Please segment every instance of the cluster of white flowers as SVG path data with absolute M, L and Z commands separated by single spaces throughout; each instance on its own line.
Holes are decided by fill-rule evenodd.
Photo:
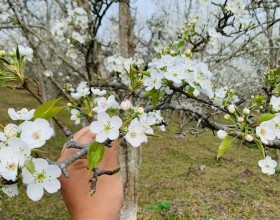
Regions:
M 262 122 L 257 128 L 256 126 L 256 133 L 264 144 L 268 144 L 270 142 L 268 141 L 273 141 L 276 139 L 280 139 L 280 113 L 277 113 L 273 119 L 266 121 Z
M 221 107 L 227 105 L 229 103 L 235 103 L 239 101 L 239 99 L 237 95 L 230 96 L 230 93 L 233 91 L 228 88 L 228 87 L 220 88 L 215 89 L 214 94 L 214 98 L 212 100 L 214 104 Z
M 71 96 L 76 99 L 80 99 L 81 97 L 88 96 L 90 93 L 90 89 L 87 82 L 83 81 L 79 83 L 75 90 L 75 92 L 73 92 L 72 91 Z
M 0 134 L 0 174 L 1 178 L 15 184 L 4 185 L 1 189 L 4 193 L 11 197 L 17 196 L 19 194 L 18 185 L 22 179 L 23 184 L 27 185 L 27 194 L 30 199 L 37 201 L 41 199 L 45 190 L 50 193 L 56 192 L 60 187 L 60 182 L 56 179 L 61 175 L 61 171 L 59 167 L 55 165 L 49 165 L 47 161 L 48 160 L 32 158 L 31 153 L 32 149 L 35 148 L 41 147 L 53 136 L 53 130 L 47 120 L 38 118 L 31 122 L 35 110 L 31 110 L 23 109 L 19 111 L 16 111 L 10 107 L 8 113 L 12 120 L 21 122 L 19 125 L 13 124 L 8 124 Z M 34 170 L 32 171 L 26 164 L 27 161 L 31 161 L 34 165 Z
M 5 11 L 2 11 L 1 9 L 0 19 L 1 23 L 5 23 L 9 20 L 11 16 L 10 17 L 11 14 Z
M 151 126 L 160 126 L 161 131 L 165 129 L 162 123 L 163 119 L 159 111 L 144 113 L 143 108 L 139 107 L 140 108 L 133 107 L 132 103 L 127 99 L 123 101 L 119 104 L 115 99 L 115 95 L 112 95 L 107 98 L 105 97 L 99 97 L 95 99 L 94 105 L 92 111 L 97 113 L 97 120 L 92 122 L 90 126 L 90 131 L 96 134 L 96 141 L 102 143 L 108 139 L 112 141 L 116 139 L 121 135 L 134 147 L 139 147 L 143 142 L 147 142 L 147 134 L 153 134 L 154 132 Z M 113 109 L 115 113 L 118 109 L 121 114 L 114 113 L 112 116 L 112 113 L 108 114 L 107 112 L 112 112 Z M 123 120 L 128 121 L 123 124 Z M 123 119 L 122 121 L 121 116 Z
M 245 16 L 246 15 L 245 6 L 246 6 L 243 0 L 232 0 L 227 2 L 226 9 L 231 11 L 234 15 L 237 18 L 241 18 Z
M 96 96 L 102 96 L 106 94 L 108 92 L 105 90 L 101 90 L 97 88 L 91 87 L 91 88 L 89 87 L 87 82 L 84 81 L 80 82 L 76 88 L 77 89 L 72 88 L 72 85 L 70 89 L 71 91 L 71 96 L 75 99 L 79 99 L 81 98 L 89 95 L 91 90 L 91 93 Z
M 106 69 L 111 73 L 113 72 L 117 72 L 120 73 L 120 76 L 122 80 L 122 82 L 128 85 L 130 81 L 129 78 L 126 73 L 126 70 L 129 71 L 131 65 L 135 65 L 139 68 L 141 69 L 142 68 L 144 64 L 144 60 L 143 59 L 129 58 L 125 58 L 117 54 L 115 54 L 115 55 L 107 57 L 104 62 L 105 62 Z
M 88 26 L 88 18 L 87 13 L 84 8 L 80 7 L 77 7 L 70 11 L 69 11 L 68 15 L 65 19 L 56 20 L 52 27 L 51 31 L 52 35 L 56 37 L 56 39 L 60 42 L 66 42 L 68 45 L 68 49 L 66 55 L 67 56 L 73 59 L 76 59 L 78 55 L 73 45 L 73 40 L 78 42 L 81 44 L 85 44 L 87 40 L 88 40 L 90 36 L 87 32 Z
M 57 39 L 62 42 L 62 41 L 66 41 L 65 36 L 69 36 L 73 39 L 77 41 L 82 44 L 84 44 L 87 38 L 86 31 L 88 27 L 88 17 L 86 11 L 81 7 L 77 7 L 70 11 L 65 19 L 57 20 L 53 26 L 51 32 L 53 36 L 57 36 Z
M 222 35 L 220 33 L 216 32 L 215 28 L 210 28 L 208 31 L 208 33 L 210 37 L 210 39 L 208 43 L 207 44 L 206 51 L 210 54 L 217 54 L 221 49 L 221 47 L 223 39 Z
M 179 56 L 164 55 L 159 59 L 157 58 L 153 59 L 151 63 L 149 63 L 149 68 L 150 76 L 143 76 L 144 85 L 147 91 L 149 91 L 154 88 L 157 90 L 161 90 L 167 94 L 173 93 L 169 86 L 179 87 L 184 86 L 186 91 L 191 88 L 193 89 L 193 93 L 196 97 L 201 93 L 207 95 L 210 99 L 214 99 L 214 93 L 211 80 L 213 75 L 208 69 L 207 65 L 203 63 L 193 61 L 188 58 Z

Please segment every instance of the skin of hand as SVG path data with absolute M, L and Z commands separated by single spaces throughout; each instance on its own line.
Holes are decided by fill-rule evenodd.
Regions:
M 123 186 L 120 172 L 111 176 L 105 175 L 99 176 L 96 186 L 96 192 L 91 196 L 89 195 L 90 187 L 89 181 L 92 176 L 92 172 L 89 172 L 87 158 L 85 157 L 76 161 L 68 167 L 69 178 L 64 177 L 63 174 L 60 178 L 61 186 L 61 193 L 65 203 L 71 216 L 72 220 L 111 220 L 118 219 L 119 213 L 121 207 L 123 195 Z M 118 158 L 118 140 L 112 142 L 112 148 L 105 147 L 104 157 L 97 167 L 102 170 L 113 170 L 119 167 Z M 89 127 L 86 127 L 74 134 L 74 140 L 79 143 L 86 144 L 94 139 L 96 135 L 89 131 Z M 64 146 L 59 159 L 58 162 L 65 160 L 78 151 L 77 149 L 69 149 Z

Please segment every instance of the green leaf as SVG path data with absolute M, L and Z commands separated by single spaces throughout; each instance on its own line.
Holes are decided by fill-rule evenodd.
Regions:
M 143 75 L 150 77 L 150 72 L 148 71 L 141 71 L 140 73 Z
M 102 159 L 104 154 L 105 148 L 104 149 L 104 144 L 96 142 L 95 142 L 91 144 L 88 151 L 87 156 L 88 161 L 89 165 L 89 170 L 91 171 L 97 166 Z
M 19 50 L 17 45 L 16 52 L 16 57 L 19 62 L 20 60 L 20 55 Z
M 254 138 L 255 140 L 255 142 L 257 146 L 261 152 L 262 156 L 265 157 L 265 151 L 261 141 L 257 140 L 259 139 Z
M 53 116 L 57 115 L 59 113 L 63 110 L 66 109 L 66 106 L 61 106 L 63 107 L 54 107 L 51 112 L 52 112 Z
M 55 107 L 55 104 L 62 98 L 57 98 L 59 99 L 51 100 L 45 103 L 38 107 L 34 113 L 34 118 L 41 118 L 48 119 L 59 113 L 64 107 Z
M 220 144 L 217 156 L 217 159 L 219 159 L 227 150 L 234 139 L 235 138 L 229 139 L 231 138 L 227 137 L 226 138 L 222 140 L 221 144 Z
M 268 114 L 270 113 L 266 114 L 262 114 L 259 119 L 260 122 L 262 122 L 270 120 L 274 118 L 276 116 L 273 114 Z
M 24 164 L 28 171 L 33 174 L 35 171 L 35 166 L 32 160 L 26 160 Z
M 185 42 L 184 41 L 180 41 L 177 45 L 177 48 L 180 48 L 184 46 L 185 44 Z
M 158 91 L 154 88 L 143 95 L 145 96 L 143 97 L 148 97 L 153 95 L 153 94 L 157 92 Z
M 160 91 L 155 91 L 157 92 L 153 94 L 152 97 L 152 102 L 153 106 L 156 106 L 159 100 L 160 96 Z

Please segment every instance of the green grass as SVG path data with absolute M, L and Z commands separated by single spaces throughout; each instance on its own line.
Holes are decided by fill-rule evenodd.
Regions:
M 210 131 L 198 137 L 188 135 L 183 139 L 175 139 L 176 123 L 173 122 L 166 132 L 159 132 L 162 136 L 158 138 L 150 138 L 149 143 L 142 147 L 142 162 L 140 170 L 139 195 L 139 208 L 138 219 L 216 219 L 279 219 L 280 188 L 279 187 L 280 175 L 269 176 L 263 175 L 257 166 L 257 162 L 261 157 L 260 153 L 255 148 L 246 148 L 238 149 L 238 145 L 232 146 L 220 161 L 215 160 L 219 142 Z M 0 201 L 0 219 L 6 220 L 21 219 L 25 220 L 30 219 L 70 219 L 59 193 L 52 195 L 46 194 L 40 202 L 31 202 L 22 188 L 21 196 L 16 199 L 11 199 L 1 194 Z M 38 104 L 30 97 L 23 96 L 23 92 L 0 89 L 1 98 L 0 103 L 0 123 L 5 124 L 9 122 L 7 112 L 7 107 L 34 107 Z M 54 161 L 57 157 L 65 140 L 59 131 L 56 140 L 48 142 L 48 146 L 44 148 Z M 68 122 L 68 115 L 64 115 L 61 119 L 74 129 L 73 125 Z

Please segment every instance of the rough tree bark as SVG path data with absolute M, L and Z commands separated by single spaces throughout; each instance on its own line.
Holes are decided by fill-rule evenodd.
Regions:
M 130 0 L 120 0 L 119 7 L 119 36 L 120 40 L 119 43 L 120 55 L 127 58 L 132 56 L 133 54 L 134 49 L 133 42 L 134 37 L 133 30 L 133 22 L 130 9 Z
M 120 220 L 136 220 L 137 218 L 138 194 L 137 195 L 138 187 L 138 170 L 140 162 L 140 148 L 134 148 L 127 143 L 126 141 L 122 141 L 120 148 L 120 166 L 122 174 L 124 186 L 124 196 L 123 205 L 120 214 Z M 133 56 L 133 25 L 130 8 L 130 0 L 121 0 L 119 4 L 119 43 L 120 55 L 127 58 Z

